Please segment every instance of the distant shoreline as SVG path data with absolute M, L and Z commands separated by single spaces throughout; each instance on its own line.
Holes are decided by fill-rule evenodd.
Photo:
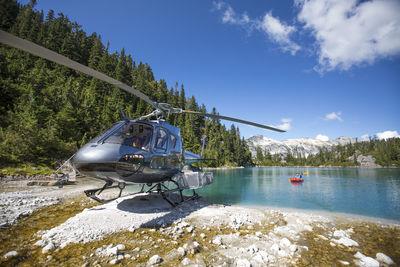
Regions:
M 371 167 L 353 166 L 349 166 L 345 167 L 341 166 L 332 166 L 326 165 L 328 166 L 254 166 L 250 167 L 239 166 L 233 167 L 229 166 L 215 167 L 203 167 L 204 170 L 231 170 L 235 169 L 254 168 L 269 168 L 267 167 L 276 168 L 345 168 L 372 169 L 396 169 L 399 167 L 386 167 L 382 166 L 376 167 Z

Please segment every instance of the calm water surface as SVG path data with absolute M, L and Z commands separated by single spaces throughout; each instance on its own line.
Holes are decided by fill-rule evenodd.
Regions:
M 283 168 L 268 167 L 264 168 L 251 168 L 228 170 L 220 170 L 214 171 L 214 183 L 196 191 L 205 199 L 213 202 L 229 204 L 271 206 L 291 208 L 321 210 L 327 211 L 349 213 L 395 220 L 400 220 L 400 169 L 369 169 L 347 168 Z M 288 181 L 289 178 L 302 171 L 308 171 L 309 175 L 304 175 L 305 181 L 301 184 L 293 184 Z

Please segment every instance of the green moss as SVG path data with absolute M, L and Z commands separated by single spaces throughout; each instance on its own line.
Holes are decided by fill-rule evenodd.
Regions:
M 46 166 L 39 166 L 35 167 L 31 165 L 20 165 L 22 166 L 14 167 L 10 167 L 2 168 L 0 171 L 2 175 L 17 175 L 30 176 L 45 175 L 49 175 L 54 174 L 55 170 L 50 168 Z
M 298 262 L 298 266 L 329 266 L 336 265 L 340 266 L 339 260 L 346 261 L 353 265 L 355 259 L 354 255 L 359 251 L 365 255 L 374 258 L 376 257 L 376 253 L 380 252 L 385 254 L 392 258 L 396 263 L 400 262 L 400 252 L 398 248 L 400 247 L 400 229 L 391 227 L 384 227 L 375 223 L 355 222 L 353 223 L 339 224 L 335 226 L 338 229 L 346 229 L 353 228 L 355 233 L 351 234 L 351 239 L 357 241 L 360 246 L 348 247 L 341 245 L 332 246 L 330 238 L 328 234 L 328 228 L 325 228 L 314 226 L 312 232 L 302 232 L 301 245 L 307 246 L 309 249 L 303 252 Z M 323 235 L 329 239 L 325 240 L 317 235 Z
M 33 246 L 33 244 L 41 238 L 36 235 L 37 231 L 48 230 L 59 225 L 71 217 L 83 211 L 83 209 L 95 206 L 98 203 L 94 203 L 86 198 L 80 197 L 65 201 L 55 205 L 49 206 L 34 212 L 31 216 L 20 218 L 18 224 L 7 228 L 0 231 L 0 255 L 1 255 L 14 250 L 18 252 L 19 256 L 5 260 L 2 256 L 0 259 L 0 266 L 13 266 L 17 265 L 26 266 L 39 266 L 47 260 L 47 255 L 43 255 L 40 248 Z

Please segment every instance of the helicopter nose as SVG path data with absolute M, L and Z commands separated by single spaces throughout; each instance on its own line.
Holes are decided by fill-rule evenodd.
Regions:
M 103 173 L 111 172 L 115 172 L 115 163 L 119 161 L 120 155 L 120 145 L 116 144 L 95 144 L 89 143 L 80 149 L 75 155 L 72 159 L 72 165 L 80 172 L 89 176 L 97 175 L 98 172 L 105 172 Z M 97 174 L 93 174 L 94 171 Z M 110 174 L 105 174 L 105 176 Z

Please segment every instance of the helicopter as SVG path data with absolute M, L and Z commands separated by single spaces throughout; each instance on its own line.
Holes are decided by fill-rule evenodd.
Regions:
M 99 196 L 105 189 L 119 188 L 120 192 L 117 198 L 121 196 L 123 189 L 128 185 L 142 185 L 141 191 L 134 193 L 158 193 L 173 206 L 190 199 L 198 197 L 196 189 L 212 183 L 213 177 L 212 172 L 205 172 L 191 164 L 212 159 L 203 159 L 203 152 L 207 138 L 202 138 L 202 151 L 201 156 L 184 149 L 179 127 L 167 123 L 164 118 L 169 114 L 190 114 L 217 119 L 221 119 L 240 123 L 278 132 L 286 132 L 281 129 L 227 116 L 197 112 L 173 107 L 167 103 L 159 103 L 152 101 L 149 97 L 138 90 L 106 75 L 32 42 L 22 39 L 4 31 L 0 30 L 0 42 L 64 66 L 106 82 L 128 92 L 150 104 L 154 111 L 137 119 L 128 118 L 120 107 L 124 120 L 115 123 L 112 127 L 90 141 L 79 149 L 70 159 L 72 166 L 81 174 L 101 180 L 105 182 L 103 187 L 84 191 L 87 196 L 99 202 L 104 203 L 116 199 L 103 200 Z M 193 189 L 193 196 L 185 198 L 182 191 L 186 189 Z M 178 201 L 174 200 L 172 196 L 174 192 L 179 192 Z M 151 187 L 144 191 L 145 186 Z M 186 171 L 184 166 L 188 166 Z

